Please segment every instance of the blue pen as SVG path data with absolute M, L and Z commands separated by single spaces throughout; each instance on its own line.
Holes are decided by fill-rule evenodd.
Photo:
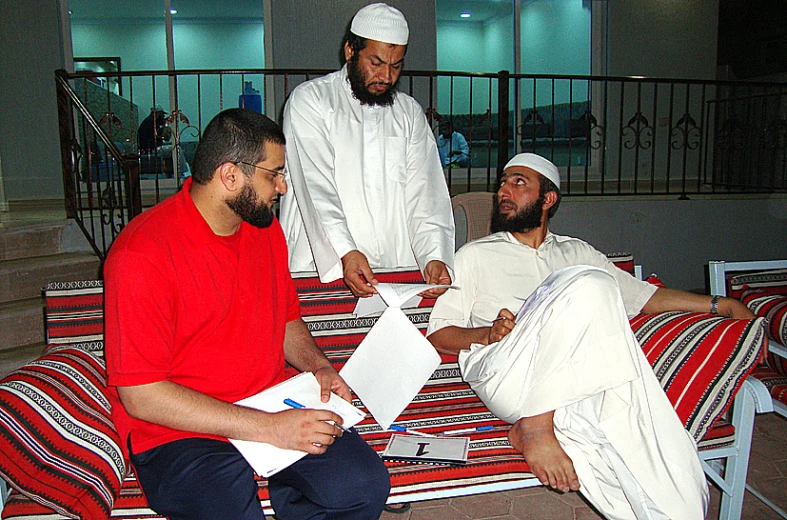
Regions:
M 429 434 L 422 432 L 408 429 L 402 426 L 396 425 L 392 425 L 388 428 L 394 431 L 416 435 L 426 437 L 436 437 L 436 435 Z
M 474 428 L 468 428 L 449 431 L 444 432 L 440 435 L 445 436 L 459 434 L 480 432 L 489 431 L 493 430 L 494 427 L 490 425 L 481 426 Z
M 289 398 L 285 398 L 283 402 L 288 406 L 298 409 L 304 409 L 305 406 Z M 338 427 L 344 431 L 348 433 L 349 429 L 339 424 L 338 424 L 332 422 L 330 423 Z
M 293 408 L 300 409 L 305 409 L 304 405 L 301 404 L 291 399 L 287 398 L 285 398 L 283 402 L 287 405 Z

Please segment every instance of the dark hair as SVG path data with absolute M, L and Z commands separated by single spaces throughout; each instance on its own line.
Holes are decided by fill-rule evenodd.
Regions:
M 255 164 L 265 159 L 265 144 L 270 143 L 285 146 L 285 137 L 279 125 L 267 117 L 251 110 L 238 108 L 223 111 L 216 115 L 206 127 L 196 149 L 191 169 L 194 182 L 203 185 L 209 183 L 216 169 L 225 163 L 248 163 Z M 240 165 L 246 175 L 251 175 L 253 172 L 251 167 Z
M 349 30 L 349 25 L 342 45 L 342 56 L 345 56 L 343 51 L 345 44 L 349 44 L 352 51 L 354 57 L 357 57 L 360 52 L 367 46 L 368 39 L 357 35 Z
M 557 193 L 557 199 L 554 205 L 549 208 L 548 214 L 548 218 L 551 219 L 556 213 L 560 203 L 562 197 L 560 192 L 556 185 L 549 179 L 543 175 L 539 175 L 540 179 L 539 195 L 542 199 L 548 192 L 553 191 Z
M 368 39 L 357 35 L 350 30 L 350 24 L 348 24 L 340 51 L 340 54 L 343 62 L 347 61 L 344 57 L 344 48 L 345 44 L 349 44 L 355 59 L 357 59 L 358 55 L 368 44 Z M 406 55 L 408 45 L 404 45 L 404 54 Z

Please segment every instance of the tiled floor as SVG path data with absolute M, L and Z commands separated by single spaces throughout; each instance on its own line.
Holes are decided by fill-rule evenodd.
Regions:
M 380 520 L 505 520 L 509 519 L 546 520 L 593 520 L 602 518 L 582 498 L 578 493 L 562 494 L 540 487 L 522 490 L 501 492 L 473 496 L 413 503 L 408 511 L 400 514 L 384 513 Z M 748 478 L 749 484 L 781 508 L 787 511 L 787 421 L 773 413 L 756 417 L 754 436 Z M 782 518 L 748 491 L 745 497 L 742 520 L 777 520 Z M 707 519 L 718 519 L 720 492 L 711 485 L 711 503 Z

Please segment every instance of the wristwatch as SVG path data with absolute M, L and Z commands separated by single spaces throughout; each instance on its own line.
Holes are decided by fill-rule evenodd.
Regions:
M 710 313 L 716 315 L 714 314 L 718 314 L 718 304 L 720 297 L 719 295 L 716 295 L 711 298 L 710 307 Z

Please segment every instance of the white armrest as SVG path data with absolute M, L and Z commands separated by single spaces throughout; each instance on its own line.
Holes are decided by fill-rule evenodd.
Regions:
M 773 412 L 773 404 L 771 395 L 766 386 L 756 378 L 748 376 L 741 387 L 741 392 L 748 392 L 754 400 L 755 408 L 755 413 L 764 413 Z

